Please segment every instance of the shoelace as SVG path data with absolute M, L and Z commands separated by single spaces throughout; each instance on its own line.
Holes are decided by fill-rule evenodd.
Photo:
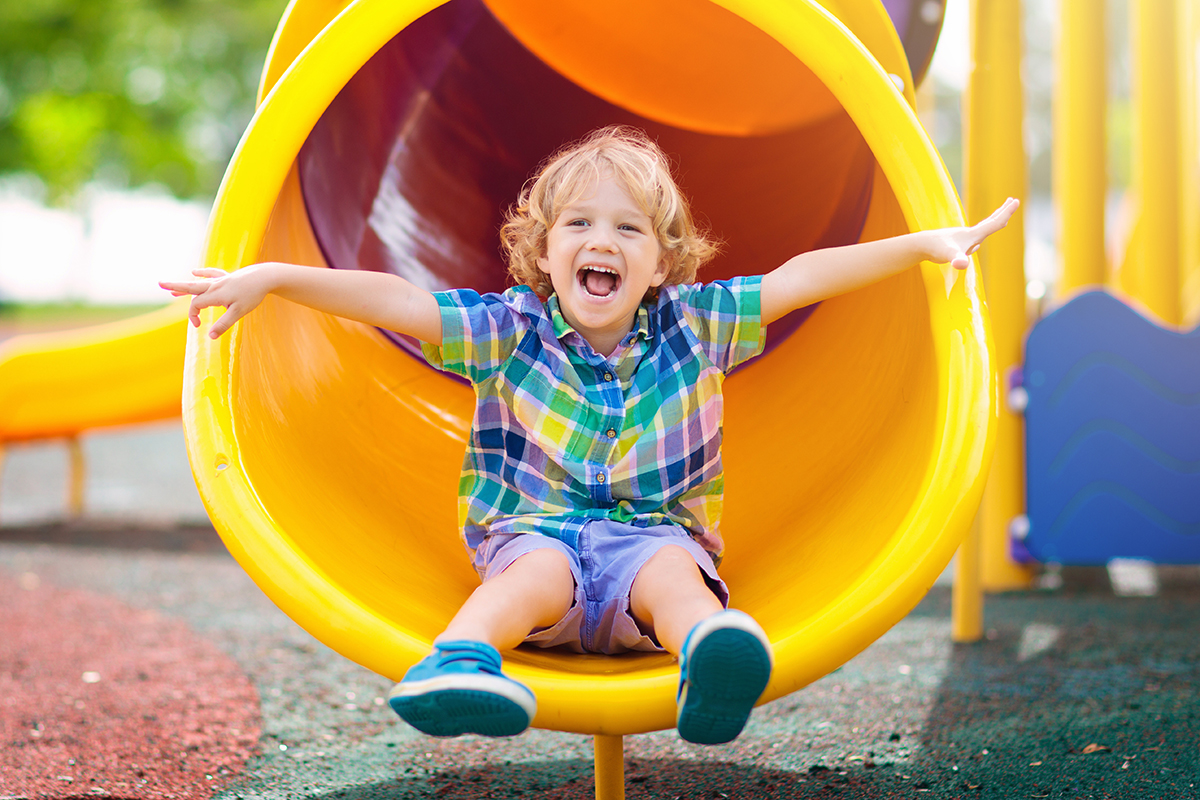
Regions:
M 500 665 L 491 653 L 471 647 L 450 647 L 437 647 L 438 657 L 438 666 L 443 667 L 456 662 L 467 661 L 478 663 L 481 669 L 485 672 L 496 675 L 502 675 Z

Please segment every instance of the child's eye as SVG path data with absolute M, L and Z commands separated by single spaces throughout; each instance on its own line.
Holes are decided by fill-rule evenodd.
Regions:
M 637 233 L 641 232 L 637 226 L 630 224 L 623 224 L 619 226 L 619 230 L 629 231 Z
M 576 226 L 581 227 L 586 226 L 589 224 L 587 220 L 583 219 L 575 219 L 567 223 L 568 226 Z

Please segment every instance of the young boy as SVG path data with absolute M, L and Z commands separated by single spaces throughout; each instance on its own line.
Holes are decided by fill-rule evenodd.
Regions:
M 765 325 L 795 309 L 869 284 L 925 261 L 968 267 L 970 253 L 1008 221 L 1018 204 L 1012 199 L 977 226 L 918 233 L 799 255 L 767 275 L 692 286 L 697 268 L 716 251 L 693 222 L 663 153 L 640 132 L 608 127 L 559 152 L 523 192 L 502 231 L 511 273 L 519 285 L 499 295 L 460 290 L 431 294 L 394 275 L 266 263 L 234 271 L 196 270 L 202 281 L 160 284 L 175 295 L 194 294 L 189 318 L 198 327 L 203 307 L 227 307 L 209 333 L 215 339 L 271 293 L 313 308 L 415 336 L 432 366 L 466 377 L 476 389 L 477 402 L 460 483 L 459 517 L 468 550 L 483 581 L 434 642 L 434 650 L 393 689 L 389 703 L 403 719 L 429 735 L 514 735 L 527 728 L 537 708 L 532 691 L 502 674 L 500 652 L 524 643 L 602 653 L 664 649 L 680 657 L 677 727 L 684 740 L 709 744 L 730 741 L 741 732 L 772 671 L 771 646 L 753 618 L 728 608 L 728 591 L 715 570 L 720 555 L 722 384 L 725 373 L 762 350 Z

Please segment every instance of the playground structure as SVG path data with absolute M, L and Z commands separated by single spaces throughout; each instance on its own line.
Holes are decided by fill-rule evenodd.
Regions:
M 808 242 L 834 244 L 960 222 L 952 186 L 914 115 L 908 64 L 881 6 L 863 3 L 842 10 L 866 41 L 878 41 L 879 62 L 822 7 L 682 5 L 663 14 L 692 25 L 659 69 L 673 92 L 619 95 L 630 82 L 576 73 L 566 56 L 603 45 L 632 70 L 662 49 L 656 37 L 616 37 L 597 20 L 592 43 L 560 40 L 521 7 L 458 1 L 446 4 L 357 3 L 330 22 L 320 7 L 296 3 L 282 24 L 267 71 L 268 93 L 233 162 L 214 213 L 205 262 L 229 268 L 275 258 L 320 266 L 394 265 L 428 286 L 503 279 L 492 239 L 500 210 L 547 151 L 601 123 L 631 121 L 649 129 L 684 166 L 683 185 L 740 263 L 715 263 L 707 277 L 766 268 Z M 726 527 L 731 533 L 723 577 L 775 644 L 777 670 L 764 699 L 795 691 L 849 659 L 909 612 L 944 568 L 972 516 L 986 464 L 993 388 L 976 273 L 928 265 L 861 293 L 827 302 L 773 342 L 773 351 L 726 381 Z M 319 638 L 355 661 L 394 679 L 416 661 L 476 584 L 455 534 L 454 493 L 473 396 L 468 388 L 433 371 L 375 330 L 272 299 L 216 343 L 194 331 L 189 337 L 184 423 L 200 494 L 234 555 L 277 604 Z M 618 736 L 672 726 L 677 670 L 664 654 L 591 658 L 519 649 L 506 658 L 507 670 L 539 695 L 538 726 L 599 735 L 600 784 L 620 766 Z M 726 93 L 709 92 L 714 76 L 700 78 L 720 113 L 689 98 L 693 52 L 711 52 L 714 41 L 741 43 Z M 795 109 L 742 91 L 757 75 L 782 72 L 797 97 Z M 482 277 L 425 270 L 440 253 L 451 266 L 482 262 Z M 766 241 L 758 231 L 785 229 L 793 241 Z M 520 122 L 541 110 L 539 131 Z M 779 474 L 789 474 L 789 492 L 779 492 Z M 803 179 L 809 198 L 792 194 Z
M 682 183 L 738 262 L 718 261 L 703 279 L 766 270 L 796 251 L 960 222 L 958 200 L 912 109 L 915 73 L 923 72 L 937 31 L 917 2 L 674 2 L 589 14 L 589 3 L 558 3 L 559 13 L 579 15 L 610 56 L 598 71 L 556 33 L 555 18 L 514 0 L 386 3 L 294 0 L 281 22 L 263 74 L 259 110 L 230 167 L 213 214 L 205 262 L 230 269 L 267 258 L 331 267 L 394 269 L 430 288 L 504 285 L 494 244 L 496 216 L 540 158 L 560 143 L 603 123 L 631 122 L 648 129 L 683 166 Z M 1010 526 L 1024 512 L 1021 417 L 993 404 L 1020 355 L 1026 329 L 1020 217 L 979 256 L 996 340 L 990 344 L 977 271 L 956 274 L 928 265 L 773 327 L 770 352 L 727 382 L 727 579 L 739 606 L 758 618 L 776 646 L 778 670 L 764 700 L 796 690 L 842 664 L 906 614 L 934 581 L 971 524 L 995 437 L 996 456 L 979 518 L 979 533 L 959 551 L 955 638 L 968 641 L 981 633 L 980 590 L 1024 585 L 1030 572 L 1010 557 Z M 201 496 L 232 553 L 280 607 L 327 644 L 376 671 L 398 679 L 476 583 L 454 532 L 454 491 L 472 392 L 421 364 L 379 332 L 272 299 L 216 344 L 186 329 L 180 305 L 120 329 L 19 340 L 0 352 L 0 440 L 70 437 L 90 428 L 178 414 L 180 349 L 188 340 L 183 417 Z M 583 657 L 519 651 L 505 661 L 540 697 L 537 726 L 596 734 L 597 796 L 620 797 L 620 736 L 672 725 L 675 672 L 666 656 Z M 1022 197 L 1019 3 L 975 0 L 973 12 L 975 66 L 968 105 L 967 206 L 976 220 L 1009 195 Z M 1064 215 L 1093 201 L 1086 188 L 1104 151 L 1081 142 L 1071 156 L 1101 155 L 1061 180 Z M 1157 285 L 1149 264 L 1184 264 L 1179 253 L 1131 259 L 1122 286 Z M 1095 84 L 1076 51 L 1064 44 L 1064 87 Z M 1102 205 L 1098 252 L 1066 262 L 1094 260 L 1078 285 L 1104 283 Z M 604 27 L 613 18 L 642 19 L 641 35 Z M 1086 138 L 1090 118 L 1076 108 L 1064 124 Z M 1184 210 L 1175 204 L 1175 237 L 1188 252 Z M 663 51 L 653 33 L 670 25 L 677 51 Z M 1153 180 L 1145 178 L 1142 219 L 1155 207 Z M 1080 4 L 1064 1 L 1062 12 L 1087 17 Z M 1176 323 L 1196 303 L 1178 302 Z
M 1099 290 L 1082 293 L 1037 323 L 1028 337 L 1021 386 L 1013 390 L 1026 399 L 1028 520 L 1016 542 L 1040 563 L 1104 564 L 1118 558 L 1164 563 L 1200 563 L 1199 476 L 1192 465 L 1200 458 L 1200 409 L 1194 399 L 1200 396 L 1200 329 L 1184 334 L 1162 328 L 1110 294 Z
M 79 437 L 84 431 L 177 417 L 183 379 L 178 367 L 184 353 L 185 306 L 176 303 L 160 310 L 135 318 L 74 331 L 31 334 L 16 337 L 0 345 L 0 470 L 4 462 L 4 448 L 14 443 L 53 439 L 67 441 L 70 469 L 67 504 L 72 516 L 82 514 L 86 471 Z
M 1029 586 L 1032 574 L 1024 555 L 1056 552 L 1045 540 L 1119 505 L 1127 528 L 1120 537 L 1100 536 L 1109 546 L 1094 542 L 1055 556 L 1069 563 L 1101 563 L 1117 557 L 1146 557 L 1140 539 L 1147 535 L 1161 539 L 1154 558 L 1175 563 L 1200 561 L 1200 489 L 1194 465 L 1200 462 L 1200 445 L 1195 438 L 1200 384 L 1196 384 L 1197 337 L 1181 333 L 1200 319 L 1200 167 L 1197 152 L 1196 6 L 1191 0 L 1138 0 L 1130 3 L 1134 140 L 1128 240 L 1105 247 L 1107 79 L 1107 19 L 1089 0 L 1062 0 L 1056 58 L 1054 189 L 1062 267 L 1052 304 L 1062 305 L 1075 298 L 1109 314 L 1089 321 L 1092 330 L 1118 323 L 1131 330 L 1121 303 L 1143 316 L 1140 338 L 1143 344 L 1120 379 L 1096 386 L 1109 395 L 1097 404 L 1076 386 L 1076 407 L 1059 414 L 1058 424 L 1075 425 L 1077 434 L 1064 450 L 1061 427 L 1039 425 L 1047 406 L 1025 407 L 1038 399 L 1023 364 L 1026 336 L 1036 357 L 1079 346 L 1051 330 L 1059 323 L 1051 315 L 1031 331 L 1024 300 L 1023 253 L 1019 238 L 998 241 L 980 253 L 1005 397 L 1000 409 L 996 451 L 976 530 L 960 552 L 955 579 L 955 638 L 971 642 L 982 634 L 981 593 Z M 972 70 L 964 117 L 968 217 L 974 218 L 1006 195 L 1025 196 L 1019 2 L 976 0 L 972 4 Z M 1056 479 L 1043 466 L 1083 446 L 1101 467 L 1081 484 Z M 1170 481 L 1147 502 L 1137 496 L 1145 481 L 1122 481 L 1131 471 L 1117 464 L 1132 450 L 1140 450 L 1142 462 Z M 1105 372 L 1104 354 L 1078 361 L 1070 383 Z M 1147 419 L 1119 431 L 1113 421 L 1136 417 L 1142 410 L 1167 415 L 1155 424 Z M 1120 301 L 1104 305 L 1089 301 L 1084 293 L 1104 289 Z M 1026 449 L 1034 456 L 1053 446 L 1054 453 L 1031 460 L 1027 484 Z M 1022 416 L 1028 410 L 1032 420 L 1027 439 Z M 1026 488 L 1035 501 L 1026 516 Z

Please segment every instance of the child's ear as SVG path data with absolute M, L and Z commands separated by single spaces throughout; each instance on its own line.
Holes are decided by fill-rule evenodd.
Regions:
M 548 259 L 544 256 L 540 256 L 536 259 L 536 263 L 539 269 L 546 274 L 550 274 L 550 269 Z
M 659 287 L 663 284 L 670 272 L 672 267 L 673 261 L 667 254 L 663 254 L 659 260 L 655 271 L 649 284 L 653 287 Z

